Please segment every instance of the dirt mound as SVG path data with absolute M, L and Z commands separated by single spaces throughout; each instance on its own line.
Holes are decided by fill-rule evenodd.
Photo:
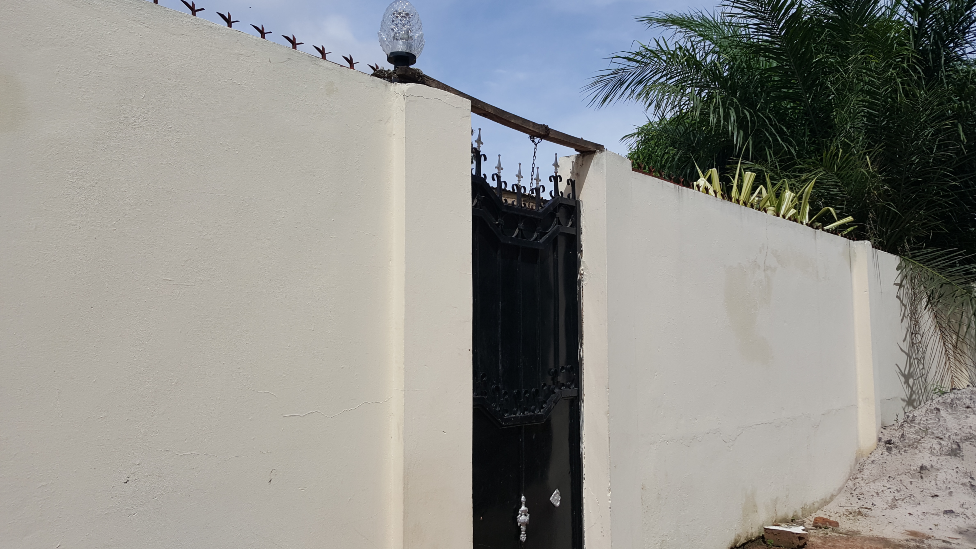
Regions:
M 907 414 L 903 421 L 882 429 L 878 447 L 867 459 L 863 460 L 841 493 L 829 504 L 812 516 L 823 516 L 840 522 L 840 531 L 918 542 L 924 539 L 930 547 L 957 547 L 976 548 L 976 387 L 945 394 Z

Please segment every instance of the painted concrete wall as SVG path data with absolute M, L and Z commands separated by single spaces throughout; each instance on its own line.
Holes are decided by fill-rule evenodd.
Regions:
M 467 101 L 427 88 L 390 84 L 254 37 L 139 0 L 39 0 L 4 5 L 0 69 L 0 547 L 57 547 L 470 547 L 470 455 L 455 450 L 470 446 L 470 371 L 471 320 Z
M 610 153 L 566 159 L 580 180 L 583 214 L 584 326 L 584 479 L 587 547 L 646 548 L 694 547 L 723 549 L 760 534 L 762 525 L 811 512 L 841 489 L 858 458 L 874 449 L 878 424 L 893 420 L 892 410 L 901 397 L 894 365 L 903 334 L 894 287 L 898 259 L 854 243 L 631 171 L 628 160 Z
M 924 306 L 918 294 L 914 299 L 910 281 L 904 278 L 902 260 L 895 256 L 870 249 L 869 274 L 872 340 L 876 401 L 877 425 L 887 425 L 903 417 L 905 413 L 928 401 L 937 394 L 936 389 L 946 389 L 950 381 L 957 388 L 972 384 L 972 374 L 957 370 L 955 379 L 945 377 L 939 340 L 935 334 L 934 316 Z M 970 332 L 969 345 L 971 350 L 976 348 Z M 976 357 L 969 354 L 970 372 Z
M 909 359 L 910 333 L 898 268 L 900 259 L 896 256 L 871 249 L 870 264 L 870 295 L 872 342 L 876 399 L 877 426 L 892 424 L 924 401 L 925 395 L 918 394 L 918 384 L 910 381 L 922 377 L 921 372 L 914 372 Z
M 23 547 L 467 547 L 471 547 L 470 212 L 468 178 L 470 107 L 466 101 L 429 88 L 391 84 L 141 0 L 37 0 L 5 7 L 0 75 L 0 547 Z M 584 350 L 583 379 L 584 518 L 586 549 L 684 546 L 722 549 L 757 534 L 763 524 L 812 509 L 838 491 L 858 458 L 875 447 L 877 426 L 891 422 L 913 404 L 904 386 L 906 328 L 898 292 L 897 257 L 635 173 L 619 155 L 600 154 L 566 159 L 562 174 L 574 169 L 583 199 Z

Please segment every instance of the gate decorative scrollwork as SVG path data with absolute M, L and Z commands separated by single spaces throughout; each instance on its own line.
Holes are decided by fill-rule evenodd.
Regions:
M 475 335 L 474 362 L 474 404 L 483 408 L 503 426 L 543 422 L 560 399 L 578 397 L 579 302 L 577 289 L 579 248 L 579 215 L 575 181 L 569 178 L 565 189 L 558 189 L 563 180 L 557 165 L 549 181 L 554 187 L 547 193 L 537 173 L 531 189 L 519 183 L 509 185 L 503 178 L 500 157 L 491 184 L 481 169 L 486 158 L 478 148 L 472 148 L 472 173 Z

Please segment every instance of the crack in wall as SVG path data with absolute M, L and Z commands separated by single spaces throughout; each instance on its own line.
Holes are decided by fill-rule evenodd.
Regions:
M 353 411 L 367 404 L 382 404 L 391 400 L 392 396 L 380 401 L 365 401 L 353 407 L 342 410 L 336 414 L 326 415 L 327 419 L 331 419 L 348 412 Z M 314 414 L 321 414 L 325 415 L 321 410 L 312 410 L 304 413 L 284 414 L 283 417 L 305 417 Z

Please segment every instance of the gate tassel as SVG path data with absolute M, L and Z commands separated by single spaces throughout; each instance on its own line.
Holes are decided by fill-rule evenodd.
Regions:
M 526 529 L 529 522 L 529 514 L 526 505 L 526 499 L 524 495 L 521 498 L 522 505 L 518 512 L 517 523 L 521 530 L 520 537 L 520 541 L 524 543 L 526 540 Z

